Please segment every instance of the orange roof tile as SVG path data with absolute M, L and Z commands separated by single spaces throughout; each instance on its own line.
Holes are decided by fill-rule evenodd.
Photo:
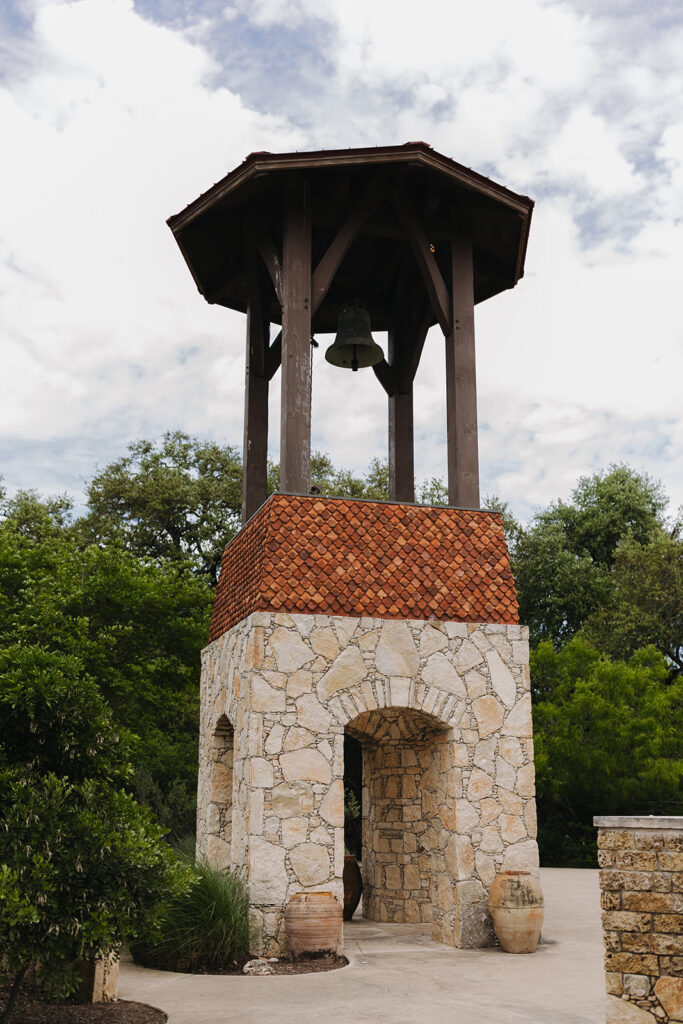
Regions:
M 224 550 L 212 618 L 209 640 L 214 640 L 255 610 L 393 618 L 518 624 L 518 606 L 500 514 L 491 512 L 368 501 L 273 494 Z

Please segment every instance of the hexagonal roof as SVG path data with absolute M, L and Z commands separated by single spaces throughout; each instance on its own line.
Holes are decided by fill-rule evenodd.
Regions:
M 346 219 L 373 186 L 385 194 L 349 248 L 326 295 L 313 317 L 313 331 L 335 331 L 338 310 L 350 300 L 360 300 L 369 310 L 374 331 L 388 328 L 397 293 L 410 302 L 425 301 L 425 285 L 412 253 L 408 236 L 390 201 L 393 188 L 400 187 L 407 194 L 445 280 L 450 276 L 450 240 L 456 220 L 467 217 L 473 233 L 475 303 L 514 286 L 522 277 L 533 201 L 459 164 L 419 141 L 401 146 L 279 154 L 256 152 L 168 222 L 201 294 L 207 301 L 245 312 L 247 305 L 245 230 L 256 218 L 277 251 L 282 252 L 282 230 L 285 187 L 295 179 L 306 178 L 310 186 L 313 268 L 317 265 Z M 269 301 L 270 322 L 281 323 L 281 308 L 273 288 Z

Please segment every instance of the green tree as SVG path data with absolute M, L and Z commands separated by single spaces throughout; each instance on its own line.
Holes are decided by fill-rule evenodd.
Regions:
M 177 835 L 194 828 L 199 690 L 199 652 L 207 640 L 212 592 L 204 579 L 195 576 L 187 562 L 173 561 L 157 564 L 139 559 L 114 544 L 103 547 L 84 545 L 79 531 L 61 509 L 25 493 L 5 507 L 5 519 L 0 524 L 0 646 L 15 643 L 44 646 L 52 651 L 77 657 L 112 708 L 118 726 L 141 738 L 134 746 L 135 777 L 132 783 L 141 799 L 151 804 Z
M 575 635 L 590 615 L 608 602 L 613 584 L 612 571 L 619 543 L 628 536 L 640 544 L 649 544 L 662 528 L 666 501 L 661 485 L 625 466 L 612 466 L 607 472 L 580 479 L 569 503 L 558 501 L 536 515 L 528 528 L 520 530 L 514 541 L 512 562 L 518 594 L 521 621 L 529 625 L 532 645 L 548 638 L 559 647 Z
M 672 679 L 683 672 L 683 539 L 661 530 L 648 544 L 642 544 L 629 535 L 623 539 L 616 552 L 609 601 L 592 614 L 582 629 L 582 635 L 598 649 L 613 658 L 628 658 L 640 648 L 653 644 L 670 661 Z
M 587 867 L 595 863 L 595 832 L 591 822 L 595 814 L 680 814 L 682 809 L 683 765 L 680 742 L 683 726 L 683 680 L 665 686 L 669 670 L 664 656 L 652 647 L 643 648 L 626 661 L 611 661 L 577 637 L 558 652 L 549 641 L 541 643 L 530 659 L 534 692 L 534 726 L 540 849 L 543 863 Z
M 114 951 L 122 942 L 130 941 L 160 915 L 163 901 L 187 889 L 192 879 L 163 841 L 163 829 L 120 787 L 130 773 L 125 748 L 112 726 L 111 712 L 75 657 L 50 652 L 41 647 L 16 644 L 0 649 L 0 948 L 3 952 L 0 971 L 10 982 L 10 998 L 1 1019 L 10 1019 L 23 980 L 30 966 L 39 965 L 41 982 L 53 995 L 66 996 L 76 987 L 78 960 Z
M 241 458 L 237 448 L 202 441 L 178 431 L 166 433 L 159 444 L 143 440 L 131 444 L 126 455 L 95 475 L 88 488 L 89 512 L 80 525 L 90 540 L 102 545 L 118 542 L 138 558 L 158 563 L 169 560 L 185 563 L 190 560 L 196 571 L 204 575 L 215 585 L 224 547 L 239 527 L 241 512 Z

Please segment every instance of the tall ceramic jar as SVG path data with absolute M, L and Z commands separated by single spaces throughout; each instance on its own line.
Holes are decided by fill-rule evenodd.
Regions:
M 305 957 L 315 958 L 337 954 L 341 945 L 342 929 L 342 906 L 331 892 L 300 892 L 293 895 L 285 908 L 284 920 L 290 951 L 294 959 Z
M 538 876 L 526 871 L 501 871 L 494 880 L 489 891 L 489 906 L 495 933 L 503 950 L 510 953 L 530 953 L 536 950 L 540 936 L 544 913 L 544 900 Z
M 362 880 L 360 868 L 355 856 L 346 854 L 344 860 L 343 878 L 344 892 L 344 896 L 343 917 L 344 921 L 350 921 L 360 901 L 362 893 Z

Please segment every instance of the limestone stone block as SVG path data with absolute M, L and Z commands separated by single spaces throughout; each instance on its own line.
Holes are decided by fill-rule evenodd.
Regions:
M 453 640 L 457 638 L 466 638 L 468 635 L 468 624 L 459 622 L 445 622 L 443 625 L 450 640 Z
M 270 755 L 276 755 L 281 751 L 285 728 L 280 724 L 275 724 L 270 730 L 266 739 L 264 747 L 266 753 Z
M 330 836 L 327 829 L 322 824 L 311 830 L 309 837 L 310 842 L 320 844 L 329 845 L 330 841 Z
M 455 888 L 456 913 L 455 936 L 457 944 L 462 948 L 479 948 L 493 945 L 495 940 L 490 915 L 488 909 L 488 896 L 486 890 L 480 881 L 474 879 L 456 883 Z
M 259 670 L 262 667 L 264 655 L 264 632 L 262 628 L 253 628 L 248 635 L 245 656 L 245 666 L 248 670 L 253 669 Z
M 462 799 L 455 801 L 455 819 L 456 817 L 455 830 L 461 834 L 466 834 L 471 832 L 479 824 L 480 816 L 476 808 L 467 800 Z
M 495 821 L 501 812 L 501 807 L 497 800 L 490 798 L 488 798 L 481 801 L 480 807 L 481 817 L 480 824 L 483 826 Z
M 659 1020 L 654 1015 L 627 1000 L 619 998 L 613 995 L 606 995 L 606 1024 L 654 1024 Z
M 524 762 L 524 756 L 519 739 L 515 737 L 501 737 L 498 747 L 498 754 L 513 767 L 521 767 Z
M 512 674 L 496 649 L 486 652 L 486 656 L 492 683 L 493 690 L 508 710 L 514 706 L 516 699 L 516 685 Z
M 675 1021 L 679 1021 L 683 1020 L 683 977 L 660 977 L 655 986 L 655 993 L 666 1013 Z
M 352 638 L 358 627 L 360 621 L 358 617 L 335 616 L 331 621 L 339 639 L 340 646 L 343 648 L 347 646 Z
M 452 835 L 447 843 L 445 854 L 445 860 L 449 871 L 453 878 L 460 881 L 470 879 L 474 872 L 475 863 L 473 846 L 470 837 L 466 835 Z
M 273 785 L 273 771 L 272 764 L 264 758 L 255 757 L 250 759 L 251 779 L 251 785 L 257 787 L 271 788 Z
M 493 791 L 493 779 L 485 772 L 478 768 L 474 768 L 470 776 L 467 791 L 467 797 L 470 802 L 475 802 L 491 796 Z
M 449 659 L 441 652 L 436 652 L 429 657 L 421 673 L 423 681 L 429 685 L 437 687 L 444 691 L 454 694 L 464 700 L 467 696 L 466 688 Z
M 264 790 L 261 788 L 254 788 L 249 792 L 248 799 L 248 832 L 254 834 L 261 834 L 263 830 L 264 800 Z
M 532 737 L 532 729 L 531 698 L 529 694 L 525 694 L 515 705 L 509 713 L 504 721 L 502 729 L 503 735 L 522 737 Z
M 375 629 L 368 632 L 359 637 L 357 642 L 359 649 L 363 652 L 371 652 L 375 650 L 380 636 L 380 629 Z
M 524 808 L 524 804 L 522 800 L 516 793 L 508 791 L 499 787 L 498 794 L 498 799 L 502 810 L 506 813 L 519 815 L 523 813 Z
M 304 641 L 296 630 L 281 627 L 274 630 L 270 638 L 270 646 L 274 656 L 278 670 L 285 673 L 290 674 L 296 671 L 312 660 L 314 656 L 310 648 Z
M 476 873 L 487 888 L 492 884 L 497 872 L 494 858 L 478 849 L 475 855 L 475 865 Z
M 523 797 L 532 797 L 535 793 L 535 771 L 534 764 L 530 763 L 519 768 L 517 772 L 517 777 L 515 787 L 516 792 Z
M 512 642 L 512 659 L 514 664 L 524 666 L 529 664 L 529 645 L 528 640 L 521 640 Z
M 485 740 L 481 740 L 476 746 L 474 752 L 473 763 L 492 777 L 495 773 L 495 766 L 494 761 L 496 750 L 496 738 L 494 737 Z
M 521 818 L 515 815 L 501 814 L 498 823 L 501 836 L 505 843 L 512 844 L 526 838 L 527 834 L 524 824 Z
M 310 813 L 313 809 L 315 802 L 314 794 L 310 784 L 302 781 L 294 781 L 286 783 L 282 783 L 272 790 L 271 805 L 274 813 L 281 818 L 287 818 Z
M 408 707 L 410 704 L 410 696 L 411 680 L 401 677 L 394 677 L 390 679 L 391 704 L 395 707 Z
M 296 702 L 297 712 L 297 724 L 316 733 L 329 733 L 332 717 L 313 693 L 308 693 L 300 697 Z
M 305 842 L 307 836 L 308 826 L 308 818 L 300 816 L 283 820 L 282 825 L 282 841 L 285 848 L 289 849 Z
M 539 868 L 539 862 L 538 847 L 535 840 L 527 839 L 506 847 L 502 868 L 504 870 L 524 870 L 534 872 L 538 872 Z
M 290 862 L 300 884 L 304 886 L 312 886 L 328 881 L 331 873 L 329 855 L 327 849 L 323 846 L 310 843 L 304 843 L 291 849 L 289 854 Z
M 515 787 L 517 774 L 515 768 L 499 756 L 496 762 L 496 768 L 495 772 L 496 784 L 501 787 L 512 791 Z
M 650 978 L 644 975 L 628 974 L 623 974 L 623 991 L 630 997 L 643 999 L 649 996 L 651 989 Z
M 404 888 L 408 890 L 416 890 L 421 888 L 421 877 L 419 867 L 413 864 L 406 864 L 404 867 Z
M 302 695 L 312 691 L 313 679 L 311 671 L 306 669 L 301 669 L 289 676 L 287 680 L 286 687 L 287 697 L 295 700 Z
M 321 803 L 319 810 L 319 816 L 330 824 L 334 826 L 342 827 L 344 820 L 344 791 L 342 778 L 333 780 L 327 793 Z
M 342 651 L 335 659 L 329 669 L 323 676 L 317 686 L 317 692 L 320 699 L 326 701 L 335 693 L 340 690 L 346 689 L 362 681 L 367 674 L 367 668 L 360 651 L 356 646 L 351 646 Z
M 288 882 L 285 864 L 285 852 L 283 848 L 254 835 L 249 841 L 249 862 L 247 883 L 249 888 L 251 901 L 256 904 L 284 904 Z
M 339 643 L 335 632 L 331 626 L 314 629 L 310 635 L 310 644 L 315 653 L 325 658 L 330 661 L 336 657 L 339 653 Z
M 232 866 L 231 853 L 231 844 L 224 842 L 221 837 L 214 835 L 209 835 L 206 841 L 205 848 L 205 854 L 207 859 L 213 866 L 223 869 L 227 869 Z
M 466 745 L 463 743 L 453 743 L 451 747 L 453 766 L 462 767 L 467 767 L 470 763 L 468 750 Z
M 308 637 L 316 624 L 314 616 L 306 614 L 292 614 L 291 617 L 293 624 L 302 637 Z
M 390 864 L 385 866 L 385 884 L 387 889 L 394 890 L 400 890 L 403 886 L 402 871 L 401 866 L 394 864 Z
M 525 805 L 524 810 L 524 820 L 528 835 L 532 838 L 536 838 L 537 834 L 537 813 L 535 800 L 528 800 Z
M 503 844 L 498 830 L 495 825 L 488 825 L 482 829 L 481 839 L 479 845 L 480 849 L 487 853 L 500 853 L 503 849 Z
M 472 668 L 465 676 L 464 679 L 466 685 L 468 697 L 473 700 L 485 694 L 487 689 L 487 681 L 485 677 Z
M 471 640 L 464 640 L 456 652 L 453 659 L 455 667 L 460 675 L 464 675 L 471 669 L 483 662 L 483 654 Z
M 311 745 L 314 741 L 315 737 L 313 733 L 307 729 L 296 726 L 288 728 L 282 747 L 284 752 L 290 752 Z
M 472 703 L 472 709 L 476 718 L 479 735 L 480 738 L 484 738 L 498 731 L 503 723 L 503 708 L 499 701 L 491 695 L 487 695 L 476 699 Z
M 286 696 L 284 690 L 271 687 L 263 677 L 255 674 L 251 681 L 251 708 L 253 712 L 269 713 L 284 712 L 286 708 Z
M 449 643 L 448 635 L 443 631 L 434 627 L 433 625 L 429 624 L 424 627 L 421 633 L 419 647 L 419 653 L 422 658 L 427 658 L 436 652 L 448 647 Z
M 405 622 L 398 620 L 385 620 L 382 625 L 380 638 L 376 651 L 376 664 L 378 671 L 387 676 L 402 676 L 412 678 L 418 671 L 420 662 L 419 655 L 409 628 Z
M 286 781 L 305 781 L 325 783 L 329 783 L 331 776 L 331 767 L 329 763 L 317 749 L 306 748 L 281 754 L 279 759 L 283 774 Z

